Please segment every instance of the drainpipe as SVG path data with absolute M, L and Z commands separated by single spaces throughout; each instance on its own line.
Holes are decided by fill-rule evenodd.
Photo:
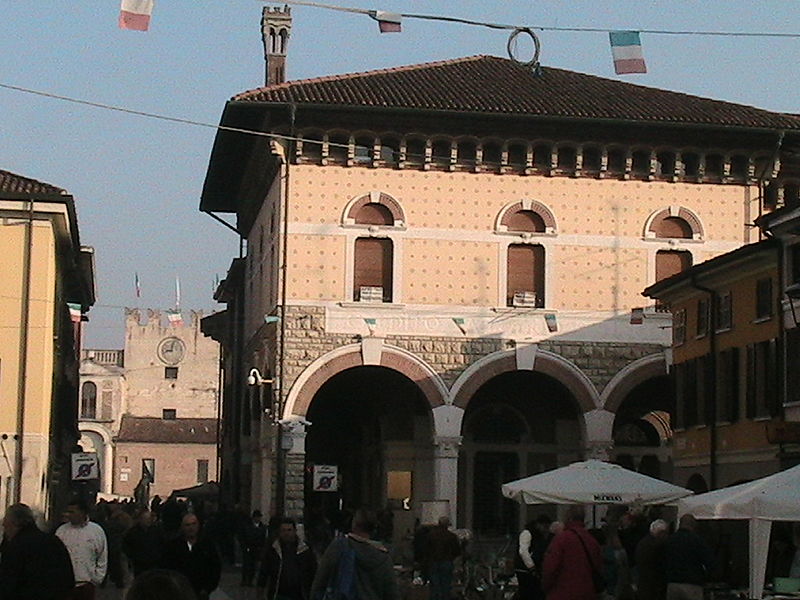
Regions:
M 23 266 L 23 271 L 20 326 L 17 405 L 16 426 L 16 444 L 14 466 L 14 475 L 15 481 L 13 497 L 15 503 L 21 503 L 21 492 L 23 469 L 23 457 L 24 427 L 27 375 L 29 323 L 30 295 L 32 262 L 33 238 L 34 202 L 31 198 L 28 202 L 28 218 L 25 224 Z
M 707 408 L 706 413 L 709 417 L 709 474 L 710 478 L 709 485 L 712 490 L 717 488 L 717 429 L 716 424 L 717 416 L 717 308 L 719 297 L 717 291 L 699 284 L 695 273 L 691 275 L 690 283 L 695 289 L 708 294 L 710 298 L 709 321 L 710 365 L 711 378 L 706 384 L 707 398 L 710 398 L 710 409 Z

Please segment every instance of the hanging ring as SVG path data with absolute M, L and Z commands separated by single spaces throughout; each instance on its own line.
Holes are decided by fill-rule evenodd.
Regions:
M 538 72 L 540 67 L 539 60 L 541 45 L 539 38 L 531 29 L 527 28 L 516 28 L 510 35 L 507 44 L 507 51 L 510 59 L 520 65 L 531 68 L 534 72 Z M 514 55 L 513 46 L 518 36 L 523 33 L 527 34 L 531 39 L 534 45 L 534 54 L 531 60 L 526 62 L 519 59 Z

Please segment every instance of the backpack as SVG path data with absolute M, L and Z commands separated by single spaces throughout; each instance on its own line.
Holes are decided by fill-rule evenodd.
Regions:
M 335 572 L 328 584 L 323 596 L 322 600 L 358 600 L 358 596 L 356 586 L 356 552 L 349 540 L 346 537 L 334 543 L 340 544 L 339 555 Z

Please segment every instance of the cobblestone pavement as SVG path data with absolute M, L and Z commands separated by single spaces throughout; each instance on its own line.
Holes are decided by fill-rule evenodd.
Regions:
M 259 600 L 256 588 L 242 588 L 239 584 L 240 573 L 238 569 L 230 568 L 226 568 L 223 572 L 220 586 L 211 597 L 212 600 Z M 124 600 L 125 590 L 116 589 L 112 586 L 97 590 L 97 600 Z

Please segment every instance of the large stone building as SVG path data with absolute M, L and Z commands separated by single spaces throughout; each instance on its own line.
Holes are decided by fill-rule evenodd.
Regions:
M 86 350 L 81 364 L 81 393 L 80 428 L 84 450 L 98 452 L 101 469 L 100 491 L 123 496 L 132 496 L 136 485 L 145 477 L 150 478 L 150 493 L 167 497 L 172 491 L 217 479 L 217 433 L 219 358 L 218 344 L 200 334 L 201 312 L 189 311 L 189 323 L 170 323 L 160 311 L 148 309 L 146 319 L 139 309 L 126 310 L 125 350 Z
M 208 213 L 232 213 L 247 253 L 235 260 L 216 296 L 228 309 L 208 319 L 203 329 L 223 344 L 223 490 L 230 500 L 309 517 L 338 505 L 409 506 L 416 512 L 423 501 L 447 500 L 459 524 L 486 534 L 516 529 L 525 515 L 499 495 L 500 483 L 589 456 L 606 457 L 658 476 L 672 478 L 669 315 L 652 306 L 635 313 L 646 285 L 754 240 L 753 219 L 797 189 L 784 184 L 776 149 L 800 127 L 799 118 L 543 66 L 540 75 L 513 61 L 486 55 L 440 62 L 270 85 L 234 96 L 225 106 L 221 125 L 276 134 L 271 138 L 219 130 L 212 152 L 200 208 Z M 337 465 L 341 485 L 337 494 L 313 491 L 314 465 Z
M 58 513 L 71 490 L 70 457 L 77 442 L 78 363 L 83 315 L 95 302 L 93 249 L 81 245 L 74 199 L 64 189 L 0 170 L 0 255 L 2 259 L 2 276 L 0 280 L 0 395 L 3 405 L 0 415 L 0 504 L 4 506 L 21 501 L 50 516 Z

